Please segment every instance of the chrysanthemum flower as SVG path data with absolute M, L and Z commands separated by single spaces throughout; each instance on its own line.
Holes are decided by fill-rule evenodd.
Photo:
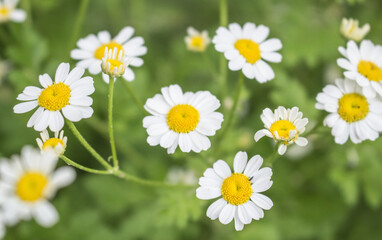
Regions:
M 189 92 L 183 93 L 181 88 L 177 85 L 172 85 L 161 89 L 162 94 L 157 94 L 152 98 L 148 99 L 144 107 L 152 116 L 148 116 L 143 119 L 143 126 L 146 128 L 149 135 L 147 139 L 148 143 L 152 146 L 159 145 L 167 149 L 169 154 L 174 152 L 178 145 L 183 152 L 188 152 L 192 151 L 197 152 L 208 149 L 211 144 L 207 136 L 213 136 L 217 130 L 221 128 L 221 124 L 223 120 L 223 114 L 214 111 L 219 108 L 220 104 L 219 100 L 208 91 L 200 91 L 195 93 Z
M 363 40 L 360 45 L 359 49 L 354 41 L 348 41 L 347 48 L 339 47 L 339 52 L 346 58 L 340 58 L 336 61 L 340 67 L 346 70 L 344 73 L 345 77 L 349 79 L 354 80 L 363 88 L 363 95 L 370 97 L 374 97 L 378 93 L 381 97 L 382 95 L 382 46 L 378 45 L 374 45 L 370 40 Z
M 275 38 L 265 40 L 269 34 L 269 28 L 262 25 L 257 26 L 252 23 L 248 23 L 244 24 L 243 29 L 238 23 L 231 23 L 228 28 L 223 27 L 219 27 L 212 41 L 215 45 L 216 51 L 223 52 L 229 63 L 229 69 L 235 71 L 242 70 L 243 73 L 247 78 L 252 79 L 256 78 L 258 82 L 263 83 L 273 79 L 275 75 L 273 70 L 264 60 L 271 62 L 281 62 L 282 57 L 281 54 L 276 52 L 282 48 L 282 44 L 280 40 Z
M 109 81 L 109 77 L 115 78 L 119 77 L 123 75 L 128 65 L 127 59 L 124 55 L 123 50 L 119 50 L 115 47 L 116 48 L 112 49 L 105 48 L 105 55 L 102 59 L 101 68 L 102 66 L 103 75 L 107 75 L 109 76 L 104 76 L 104 80 L 108 83 Z
M 46 152 L 44 151 L 49 151 L 53 150 L 56 154 L 58 156 L 64 153 L 66 148 L 67 142 L 67 138 L 68 137 L 64 136 L 64 132 L 63 130 L 59 132 L 54 132 L 54 137 L 50 138 L 49 134 L 47 130 L 43 130 L 40 134 L 41 138 L 42 139 L 38 138 L 36 140 L 39 147 L 41 151 Z
M 188 27 L 187 31 L 188 35 L 188 36 L 185 37 L 185 42 L 187 46 L 188 50 L 193 51 L 200 52 L 204 52 L 207 47 L 210 43 L 210 39 L 208 35 L 208 32 L 205 30 L 201 32 L 198 31 L 192 27 Z
M 261 193 L 269 189 L 273 183 L 271 180 L 272 172 L 271 168 L 267 167 L 259 169 L 264 161 L 260 155 L 253 156 L 247 163 L 248 156 L 245 152 L 238 152 L 234 159 L 234 173 L 231 173 L 230 167 L 223 160 L 219 160 L 213 164 L 213 168 L 209 168 L 204 172 L 204 176 L 199 179 L 200 186 L 196 191 L 197 198 L 205 200 L 221 197 L 207 208 L 207 216 L 213 220 L 219 218 L 220 223 L 229 224 L 234 218 L 235 224 L 235 229 L 238 231 L 242 230 L 245 224 L 251 223 L 252 219 L 258 220 L 264 217 L 264 213 L 263 209 L 268 210 L 273 206 L 272 200 Z
M 370 29 L 370 25 L 368 24 L 363 25 L 360 29 L 359 25 L 359 21 L 351 18 L 348 19 L 344 18 L 343 17 L 340 29 L 341 34 L 346 38 L 350 40 L 359 41 L 361 41 L 369 31 Z
M 37 107 L 38 108 L 29 120 L 26 127 L 33 127 L 37 131 L 41 131 L 45 129 L 49 126 L 50 130 L 54 132 L 61 130 L 64 124 L 64 120 L 63 116 L 69 120 L 74 122 L 78 122 L 83 118 L 88 118 L 92 116 L 94 110 L 90 107 L 93 101 L 91 97 L 87 96 L 94 92 L 93 80 L 92 77 L 87 76 L 82 78 L 84 72 L 83 68 L 77 67 L 69 72 L 70 68 L 69 63 L 61 63 L 57 69 L 54 83 L 48 74 L 40 75 L 39 78 L 40 83 L 43 87 L 43 90 L 37 87 L 31 86 L 26 87 L 22 93 L 18 95 L 17 99 L 25 102 L 16 105 L 14 108 L 14 113 L 24 113 L 32 110 Z
M 62 167 L 54 171 L 57 161 L 57 156 L 51 152 L 43 153 L 37 150 L 27 146 L 22 149 L 21 156 L 14 156 L 11 160 L 3 159 L 0 162 L 1 181 L 0 188 L 0 197 L 5 200 L 3 204 L 4 212 L 4 219 L 7 224 L 13 225 L 22 220 L 29 220 L 32 216 L 41 226 L 48 227 L 53 225 L 58 221 L 59 217 L 56 209 L 48 200 L 54 197 L 57 190 L 70 184 L 74 181 L 76 175 L 74 170 L 69 166 Z
M 24 10 L 18 9 L 15 8 L 19 1 L 20 0 L 0 0 L 0 23 L 8 21 L 21 22 L 25 21 L 26 17 L 26 14 Z
M 91 74 L 98 74 L 102 71 L 101 66 L 102 59 L 104 56 L 105 48 L 112 49 L 117 48 L 120 52 L 122 49 L 123 55 L 133 59 L 129 65 L 129 66 L 138 67 L 142 65 L 144 61 L 139 57 L 147 53 L 147 48 L 143 45 L 145 40 L 141 37 L 135 37 L 131 38 L 134 32 L 133 27 L 124 27 L 112 40 L 109 31 L 100 31 L 97 35 L 91 34 L 77 42 L 78 49 L 71 50 L 71 56 L 73 59 L 80 60 L 76 65 L 88 69 Z M 134 81 L 135 75 L 130 67 L 127 67 L 123 76 L 127 81 Z M 108 75 L 103 75 L 104 80 L 108 82 Z
M 327 85 L 323 90 L 323 92 L 318 94 L 316 106 L 317 109 L 324 110 L 330 113 L 324 120 L 324 124 L 332 128 L 332 134 L 335 138 L 335 142 L 339 144 L 343 144 L 349 139 L 354 143 L 359 143 L 368 139 L 373 141 L 377 139 L 382 129 L 382 102 L 377 98 L 371 98 L 364 95 L 361 87 L 356 84 L 356 82 L 346 79 L 345 80 L 337 79 L 335 83 L 337 85 Z
M 302 118 L 303 114 L 296 106 L 291 109 L 285 109 L 285 107 L 280 106 L 273 112 L 268 108 L 264 109 L 261 115 L 261 119 L 264 123 L 265 129 L 257 131 L 254 137 L 256 142 L 260 139 L 265 136 L 272 138 L 277 142 L 280 142 L 278 153 L 282 156 L 286 151 L 289 144 L 295 143 L 300 146 L 305 146 L 309 143 L 306 138 L 299 136 L 305 131 L 305 127 L 308 122 L 308 118 Z

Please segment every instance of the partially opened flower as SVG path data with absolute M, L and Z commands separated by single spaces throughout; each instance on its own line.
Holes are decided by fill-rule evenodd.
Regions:
M 247 78 L 252 79 L 256 78 L 258 82 L 263 83 L 273 79 L 275 76 L 273 69 L 264 61 L 275 62 L 281 62 L 282 57 L 280 53 L 276 52 L 282 48 L 282 42 L 278 39 L 274 38 L 266 40 L 269 34 L 269 28 L 265 26 L 261 25 L 256 26 L 254 23 L 247 23 L 242 27 L 236 23 L 231 23 L 227 28 L 223 27 L 219 27 L 212 41 L 215 45 L 215 49 L 220 52 L 223 52 L 227 60 L 229 60 L 228 68 L 234 71 L 242 70 L 243 73 Z
M 22 22 L 25 21 L 26 17 L 26 13 L 25 11 L 20 9 L 16 9 L 16 5 L 18 4 L 19 0 L 0 0 L 0 23 L 8 21 L 18 22 Z
M 363 89 L 363 94 L 369 97 L 373 97 L 377 94 L 382 96 L 382 46 L 378 45 L 374 45 L 370 40 L 363 40 L 360 45 L 359 49 L 354 41 L 348 41 L 347 48 L 339 47 L 339 52 L 346 58 L 340 58 L 336 61 L 338 65 L 345 70 L 344 74 L 346 78 L 356 81 Z
M 101 68 L 102 66 L 103 75 L 107 75 L 109 76 L 104 76 L 105 81 L 109 83 L 109 77 L 115 78 L 119 77 L 123 75 L 128 65 L 127 57 L 124 56 L 123 50 L 119 50 L 115 47 L 116 48 L 112 49 L 105 48 L 104 58 L 103 56 L 102 61 Z
M 261 115 L 261 119 L 264 124 L 265 129 L 257 131 L 254 137 L 256 142 L 260 139 L 265 136 L 273 138 L 275 142 L 280 142 L 278 153 L 282 156 L 286 151 L 289 144 L 295 143 L 300 146 L 305 146 L 309 143 L 306 138 L 299 136 L 305 131 L 305 127 L 308 122 L 308 118 L 302 118 L 303 114 L 296 106 L 291 109 L 285 109 L 285 107 L 280 106 L 273 112 L 268 108 L 264 109 Z
M 327 85 L 322 92 L 317 95 L 317 99 L 316 108 L 331 113 L 324 119 L 324 124 L 332 128 L 331 134 L 335 137 L 335 142 L 339 144 L 344 144 L 349 138 L 354 143 L 359 143 L 365 140 L 376 140 L 382 130 L 382 101 L 377 97 L 372 98 L 365 95 L 364 94 L 361 87 L 357 85 L 355 81 L 347 80 L 337 79 L 334 85 Z
M 23 113 L 28 112 L 37 107 L 38 108 L 27 123 L 27 127 L 33 127 L 37 131 L 42 131 L 48 127 L 54 132 L 61 130 L 64 125 L 64 117 L 73 122 L 77 122 L 84 118 L 88 118 L 92 116 L 94 110 L 90 107 L 93 102 L 92 98 L 88 96 L 94 92 L 93 80 L 92 77 L 82 77 L 85 69 L 78 67 L 69 72 L 70 68 L 69 63 L 61 63 L 57 69 L 54 83 L 48 74 L 40 75 L 39 80 L 43 89 L 37 87 L 31 86 L 26 87 L 22 93 L 18 95 L 17 100 L 25 101 L 14 106 L 14 113 Z
M 205 30 L 201 32 L 198 31 L 192 27 L 188 27 L 187 31 L 188 35 L 188 36 L 185 37 L 185 42 L 187 46 L 188 50 L 199 52 L 201 52 L 205 51 L 205 50 L 210 43 L 210 39 L 208 35 L 208 32 Z
M 357 41 L 357 42 L 362 40 L 369 31 L 370 29 L 370 25 L 366 24 L 361 27 L 359 27 L 359 21 L 355 19 L 349 18 L 350 19 L 343 18 L 342 21 L 340 29 L 341 34 L 347 39 Z
M 58 221 L 59 217 L 58 213 L 54 206 L 48 200 L 53 198 L 57 190 L 72 183 L 76 176 L 75 172 L 72 168 L 67 166 L 54 170 L 57 163 L 57 156 L 51 152 L 43 153 L 37 150 L 27 146 L 22 149 L 21 156 L 14 156 L 11 160 L 3 159 L 0 162 L 0 171 L 1 175 L 0 182 L 0 189 L 1 199 L 4 199 L 3 205 L 4 211 L 4 219 L 6 224 L 13 225 L 17 223 L 21 220 L 29 220 L 32 216 L 41 226 L 48 227 L 53 225 Z
M 49 134 L 47 130 L 43 130 L 40 134 L 41 138 L 42 139 L 38 138 L 36 140 L 39 147 L 41 151 L 48 151 L 53 150 L 56 154 L 58 156 L 64 153 L 66 148 L 67 142 L 67 138 L 68 137 L 64 136 L 64 132 L 63 130 L 59 132 L 54 132 L 54 137 L 50 138 Z
M 141 37 L 132 37 L 135 29 L 129 26 L 124 28 L 112 39 L 108 31 L 100 31 L 97 35 L 91 34 L 77 42 L 78 49 L 71 50 L 71 56 L 73 59 L 80 60 L 76 65 L 88 69 L 91 74 L 98 74 L 102 72 L 101 64 L 106 48 L 111 49 L 117 48 L 118 52 L 122 50 L 125 57 L 132 58 L 132 60 L 122 76 L 128 81 L 134 81 L 135 75 L 130 66 L 137 67 L 143 66 L 143 60 L 139 57 L 147 53 L 147 48 L 143 45 L 145 40 Z M 108 82 L 108 75 L 103 75 L 104 80 Z
M 253 156 L 247 163 L 248 156 L 246 152 L 238 152 L 234 159 L 234 173 L 231 172 L 230 168 L 225 161 L 219 160 L 213 164 L 213 168 L 208 168 L 199 180 L 200 187 L 196 191 L 197 198 L 205 200 L 220 198 L 207 208 L 207 216 L 213 220 L 219 218 L 220 223 L 227 224 L 234 220 L 235 222 L 235 229 L 238 231 L 242 230 L 245 224 L 251 223 L 253 219 L 258 220 L 264 217 L 264 213 L 263 209 L 268 210 L 273 206 L 272 200 L 261 193 L 269 189 L 273 183 L 271 180 L 272 172 L 271 168 L 267 167 L 259 169 L 264 161 L 260 155 Z
M 174 153 L 178 145 L 181 151 L 186 152 L 192 151 L 197 152 L 208 149 L 211 145 L 207 136 L 213 136 L 220 127 L 223 120 L 223 116 L 220 112 L 215 112 L 220 106 L 219 100 L 208 91 L 200 91 L 195 93 L 189 92 L 183 93 L 181 88 L 177 85 L 172 85 L 161 89 L 162 94 L 157 94 L 152 98 L 148 99 L 144 107 L 153 116 L 148 116 L 143 119 L 143 125 L 147 130 L 148 135 L 147 142 L 152 146 L 159 145 L 167 149 L 168 153 Z

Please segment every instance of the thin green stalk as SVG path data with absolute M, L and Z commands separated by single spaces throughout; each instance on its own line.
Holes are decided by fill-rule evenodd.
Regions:
M 219 78 L 219 73 L 217 71 L 216 65 L 211 61 L 210 54 L 206 53 L 208 52 L 206 51 L 202 53 L 206 63 L 211 71 L 212 76 L 214 80 L 218 80 Z
M 89 1 L 90 0 L 82 0 L 77 15 L 75 23 L 73 29 L 71 39 L 70 38 L 68 49 L 71 50 L 74 46 L 79 36 L 84 20 L 88 5 Z
M 306 137 L 307 137 L 312 134 L 316 133 L 318 129 L 322 127 L 323 125 L 322 123 L 325 117 L 326 117 L 326 113 L 323 111 L 321 111 L 319 116 L 313 128 L 304 134 L 305 136 Z
M 227 0 L 220 0 L 220 26 L 224 26 L 223 27 L 227 26 L 228 22 L 228 9 Z
M 26 23 L 30 26 L 32 26 L 33 22 L 32 17 L 31 5 L 30 0 L 26 0 L 22 1 L 23 8 L 24 8 L 27 14 Z
M 113 101 L 114 83 L 116 79 L 117 78 L 113 78 L 109 79 L 109 94 L 108 99 L 109 97 L 108 108 L 108 126 L 110 142 L 111 150 L 112 154 L 113 164 L 115 169 L 119 169 L 119 166 L 117 157 L 117 153 L 116 149 L 114 136 L 113 121 Z
M 265 159 L 264 164 L 265 166 L 272 167 L 272 166 L 274 162 L 277 158 L 279 156 L 278 151 L 279 144 L 276 144 L 274 150 L 272 154 Z M 284 143 L 279 143 L 282 144 Z
M 75 126 L 71 121 L 67 120 L 66 122 L 68 126 L 75 136 L 80 142 L 98 162 L 104 166 L 105 168 L 109 170 L 113 170 L 112 166 L 110 166 L 104 158 L 97 153 L 94 149 L 84 138 Z
M 119 177 L 128 181 L 134 182 L 139 184 L 151 187 L 171 188 L 194 188 L 198 186 L 193 185 L 189 185 L 173 184 L 160 181 L 153 181 L 144 179 L 131 175 L 120 170 L 116 170 L 115 172 L 114 170 L 114 175 Z
M 122 81 L 126 89 L 129 93 L 140 110 L 145 114 L 147 113 L 142 102 L 137 96 L 131 87 L 129 82 L 128 82 L 124 80 Z
M 77 163 L 73 161 L 67 157 L 63 155 L 61 155 L 60 158 L 67 163 L 67 164 L 84 171 L 91 173 L 98 174 L 100 174 L 109 175 L 114 173 L 110 170 L 98 170 L 86 167 Z
M 221 96 L 223 99 L 226 95 L 226 82 L 228 70 L 227 67 L 227 63 L 225 58 L 223 54 L 221 54 L 220 59 L 219 65 L 220 69 L 220 86 Z M 228 23 L 228 13 L 227 0 L 220 0 L 220 15 L 219 13 L 220 21 L 220 26 L 226 27 Z

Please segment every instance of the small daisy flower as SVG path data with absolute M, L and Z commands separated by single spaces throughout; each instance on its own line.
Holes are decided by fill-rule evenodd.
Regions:
M 207 136 L 211 136 L 215 135 L 216 130 L 220 129 L 223 118 L 223 114 L 214 111 L 220 107 L 220 101 L 208 91 L 200 91 L 195 93 L 189 92 L 183 93 L 181 88 L 177 85 L 172 85 L 161 89 L 162 94 L 157 94 L 152 98 L 148 99 L 144 107 L 153 116 L 148 116 L 143 119 L 143 125 L 147 130 L 148 135 L 147 142 L 152 146 L 158 145 L 167 149 L 169 154 L 174 153 L 178 145 L 183 152 L 189 152 L 191 151 L 198 152 L 209 149 L 211 144 Z
M 208 32 L 205 30 L 201 32 L 198 31 L 192 27 L 188 27 L 187 31 L 188 35 L 188 36 L 185 37 L 185 41 L 188 50 L 198 52 L 204 52 L 207 47 L 210 43 L 210 39 L 208 35 Z
M 6 224 L 13 225 L 17 223 L 21 220 L 29 220 L 32 216 L 41 226 L 48 227 L 53 225 L 58 221 L 59 217 L 56 209 L 48 200 L 54 197 L 57 190 L 72 183 L 76 176 L 75 172 L 71 167 L 65 166 L 54 171 L 58 159 L 56 155 L 51 152 L 43 153 L 37 150 L 27 146 L 22 149 L 21 156 L 14 156 L 11 160 L 3 159 L 0 162 L 0 171 L 1 175 L 0 182 L 0 197 L 5 200 L 3 204 L 4 212 L 4 219 Z
M 11 20 L 9 21 L 17 22 L 21 22 L 25 21 L 26 17 L 26 13 L 24 10 L 18 9 L 15 8 L 19 1 L 20 0 L 0 0 L 0 23 L 5 22 Z
M 370 29 L 370 25 L 368 24 L 363 25 L 360 29 L 359 25 L 359 21 L 351 18 L 348 19 L 344 18 L 343 17 L 340 29 L 341 34 L 346 38 L 350 40 L 359 41 L 361 41 L 369 31 Z
M 143 45 L 145 40 L 141 37 L 132 37 L 135 29 L 131 27 L 124 27 L 112 40 L 109 31 L 100 31 L 97 35 L 91 34 L 77 42 L 78 49 L 71 50 L 71 56 L 73 59 L 80 60 L 77 65 L 89 70 L 90 73 L 95 75 L 100 73 L 102 71 L 101 64 L 106 48 L 111 49 L 117 48 L 118 52 L 122 50 L 125 57 L 132 58 L 132 62 L 128 66 L 139 67 L 143 65 L 143 60 L 139 57 L 146 54 L 147 48 Z M 135 75 L 130 67 L 127 67 L 122 77 L 129 81 L 134 81 Z M 109 76 L 104 74 L 103 77 L 106 83 L 109 80 Z
M 264 213 L 263 209 L 268 210 L 273 206 L 272 200 L 261 193 L 267 190 L 272 186 L 273 182 L 271 181 L 272 171 L 269 167 L 260 168 L 263 162 L 262 156 L 258 155 L 254 156 L 247 162 L 248 157 L 246 152 L 238 152 L 234 159 L 234 173 L 231 173 L 231 169 L 225 161 L 219 160 L 213 164 L 213 168 L 208 168 L 199 180 L 200 187 L 196 191 L 197 198 L 205 200 L 221 197 L 207 208 L 207 216 L 213 220 L 219 218 L 220 223 L 227 224 L 234 220 L 236 230 L 241 231 L 245 224 L 250 224 L 253 219 L 258 220 L 264 217 Z
M 56 132 L 54 133 L 54 137 L 50 138 L 49 134 L 47 130 L 43 130 L 40 134 L 41 138 L 42 139 L 38 138 L 36 140 L 39 147 L 41 151 L 46 152 L 44 151 L 49 151 L 53 150 L 56 154 L 57 156 L 62 155 L 65 151 L 67 144 L 67 138 L 68 137 L 64 136 L 64 131 Z
M 356 84 L 356 82 L 346 79 L 345 80 L 337 79 L 334 85 L 327 85 L 322 92 L 318 94 L 316 100 L 317 100 L 316 107 L 317 109 L 324 110 L 330 113 L 324 120 L 324 125 L 328 126 L 332 128 L 331 134 L 335 137 L 336 144 L 343 144 L 347 141 L 349 137 L 352 142 L 357 144 L 367 139 L 373 141 L 377 139 L 382 129 L 382 102 L 377 98 L 371 98 L 365 95 L 364 94 L 361 87 Z
M 101 68 L 102 66 L 103 75 L 108 75 L 113 78 L 115 78 L 119 77 L 123 75 L 128 65 L 127 59 L 123 54 L 123 50 L 117 51 L 119 50 L 115 47 L 116 48 L 112 49 L 105 48 L 105 55 L 102 59 Z M 104 77 L 105 80 L 108 84 L 109 80 L 109 77 Z
M 305 146 L 309 143 L 306 138 L 299 136 L 305 131 L 305 127 L 308 122 L 308 118 L 302 118 L 303 114 L 296 106 L 291 109 L 285 109 L 285 107 L 280 106 L 273 112 L 268 108 L 264 109 L 261 115 L 261 119 L 264 124 L 265 128 L 256 132 L 254 138 L 256 142 L 263 137 L 266 136 L 274 139 L 275 142 L 280 142 L 278 153 L 282 156 L 286 151 L 289 144 L 295 143 L 300 146 Z
M 382 46 L 378 45 L 374 45 L 370 40 L 363 40 L 360 45 L 359 49 L 354 41 L 348 41 L 347 48 L 339 47 L 339 52 L 346 58 L 340 58 L 336 61 L 338 65 L 345 70 L 344 74 L 346 78 L 356 81 L 363 89 L 363 94 L 369 97 L 374 97 L 378 93 L 381 97 L 382 95 Z
M 252 23 L 247 23 L 242 27 L 236 23 L 231 23 L 228 28 L 223 27 L 219 27 L 212 41 L 215 45 L 216 50 L 224 53 L 224 55 L 229 62 L 228 67 L 233 71 L 242 70 L 243 73 L 247 78 L 252 79 L 256 78 L 258 82 L 263 83 L 273 79 L 275 75 L 273 70 L 264 60 L 271 62 L 281 62 L 282 57 L 280 53 L 276 52 L 282 48 L 282 44 L 280 40 L 275 38 L 265 40 L 269 34 L 269 28 L 259 24 L 256 28 L 256 25 Z
M 29 120 L 26 127 L 33 127 L 37 131 L 41 131 L 49 127 L 51 131 L 56 132 L 62 129 L 64 125 L 64 120 L 63 116 L 69 120 L 74 122 L 78 122 L 83 118 L 90 118 L 93 113 L 93 109 L 90 107 L 93 102 L 92 98 L 88 96 L 94 92 L 93 80 L 92 77 L 81 77 L 84 73 L 84 69 L 79 67 L 74 68 L 73 70 L 69 72 L 70 68 L 69 63 L 61 63 L 57 69 L 54 83 L 48 74 L 40 75 L 39 78 L 40 83 L 43 87 L 43 89 L 37 87 L 31 86 L 26 87 L 22 93 L 18 95 L 17 100 L 26 101 L 18 104 L 14 107 L 14 113 L 23 113 L 28 112 L 37 107 L 38 108 Z

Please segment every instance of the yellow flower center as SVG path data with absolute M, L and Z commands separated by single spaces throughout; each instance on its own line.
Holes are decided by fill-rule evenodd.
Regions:
M 23 175 L 18 182 L 16 186 L 16 193 L 19 198 L 24 201 L 26 201 L 33 202 L 38 200 L 43 197 L 44 191 L 45 188 L 48 182 L 48 180 L 43 174 L 36 172 L 28 172 Z
M 204 48 L 204 40 L 202 36 L 196 36 L 192 37 L 190 45 L 195 48 L 200 49 L 198 50 L 203 50 Z
M 67 105 L 69 104 L 69 100 L 71 95 L 71 89 L 65 84 L 61 82 L 60 83 L 54 84 L 43 90 L 40 95 L 38 99 L 38 102 L 40 106 L 50 111 L 56 111 L 61 109 Z
M 62 147 L 64 147 L 64 143 L 61 139 L 57 138 L 51 138 L 44 142 L 42 149 L 43 147 L 43 150 L 50 149 L 48 148 L 53 148 L 53 149 L 59 144 L 61 144 Z
M 196 128 L 200 118 L 199 112 L 193 106 L 186 104 L 179 104 L 170 109 L 170 110 L 167 115 L 167 123 L 170 129 L 178 133 L 187 133 L 192 131 Z
M 240 39 L 239 41 L 238 39 L 234 45 L 234 46 L 239 52 L 247 61 L 249 63 L 253 64 L 259 60 L 261 59 L 259 44 L 254 42 L 254 41 L 247 39 Z
M 355 93 L 350 93 L 352 94 L 345 94 L 340 98 L 338 103 L 339 107 L 338 109 L 338 113 L 342 119 L 349 123 L 359 121 L 365 118 L 369 112 L 369 105 L 365 97 L 359 94 Z
M 122 65 L 122 62 L 118 60 L 111 59 L 107 59 L 106 62 L 110 63 L 111 66 L 110 71 L 113 72 L 114 68 L 118 68 L 117 69 Z
M 364 76 L 369 80 L 378 82 L 382 80 L 382 69 L 372 62 L 368 61 L 360 60 L 358 66 L 358 72 L 362 74 Z
M 10 15 L 10 9 L 9 9 L 5 7 L 0 7 L 0 16 L 7 17 Z
M 249 200 L 252 195 L 253 191 L 252 188 L 251 183 L 248 177 L 243 174 L 238 173 L 234 173 L 229 177 L 224 180 L 221 189 L 222 195 L 224 200 L 233 205 L 240 205 L 245 203 Z
M 296 128 L 290 121 L 286 120 L 278 120 L 271 125 L 270 129 L 269 129 L 273 136 L 276 137 L 275 132 L 277 131 L 279 138 L 285 140 L 289 139 L 289 134 L 291 130 L 295 130 Z
M 109 42 L 111 43 L 101 45 L 99 48 L 98 47 L 94 53 L 94 57 L 100 60 L 104 57 L 105 52 L 105 48 L 112 49 L 112 50 L 116 47 L 118 51 L 117 50 L 118 54 L 121 50 L 124 51 L 123 46 L 121 44 L 114 42 Z

